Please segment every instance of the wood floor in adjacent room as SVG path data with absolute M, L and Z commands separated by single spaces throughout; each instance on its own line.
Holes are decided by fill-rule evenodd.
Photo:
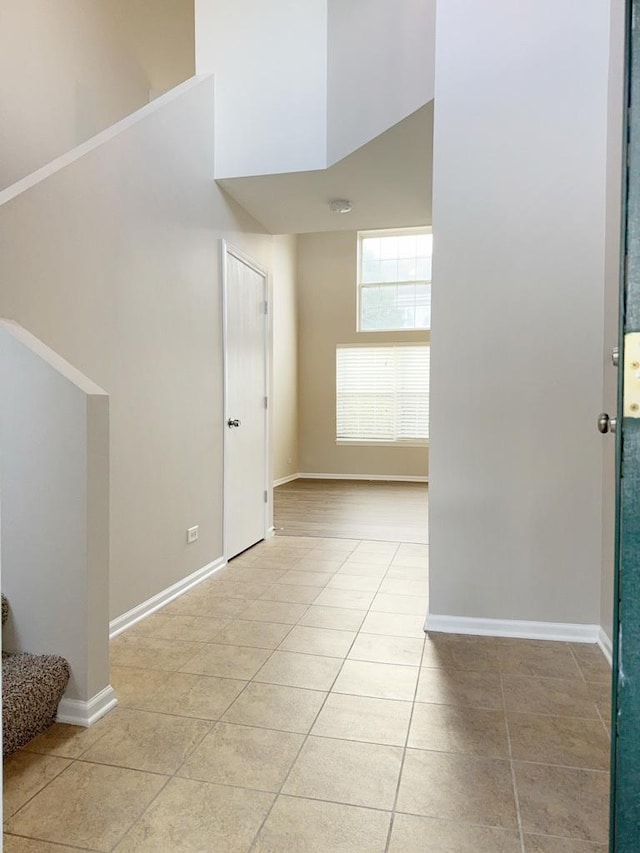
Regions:
M 297 536 L 343 538 L 428 544 L 428 488 L 426 483 L 336 480 L 299 479 L 278 487 L 274 491 L 274 525 L 277 536 Z

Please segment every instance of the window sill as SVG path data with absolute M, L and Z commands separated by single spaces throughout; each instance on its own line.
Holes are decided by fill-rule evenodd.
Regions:
M 414 447 L 420 447 L 427 448 L 430 442 L 424 440 L 406 441 L 391 441 L 375 440 L 353 439 L 336 439 L 334 444 L 341 446 L 370 446 L 393 447 L 403 448 Z

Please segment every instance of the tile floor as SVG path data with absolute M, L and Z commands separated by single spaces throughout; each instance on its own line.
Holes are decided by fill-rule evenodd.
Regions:
M 595 646 L 435 635 L 425 638 L 422 628 L 426 604 L 426 546 L 349 540 L 296 539 L 287 536 L 259 544 L 216 575 L 112 642 L 112 680 L 121 705 L 89 731 L 57 725 L 5 762 L 5 853 L 71 853 L 80 850 L 150 853 L 297 853 L 606 853 L 608 780 L 608 666 Z

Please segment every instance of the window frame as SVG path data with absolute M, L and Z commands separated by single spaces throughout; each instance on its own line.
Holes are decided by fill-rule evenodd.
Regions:
M 355 349 L 417 347 L 424 347 L 429 350 L 429 362 L 431 348 L 430 341 L 408 341 L 393 341 L 335 344 L 335 351 L 334 375 L 336 379 L 335 394 L 335 412 L 336 416 L 334 425 L 335 441 L 336 446 L 375 446 L 409 448 L 429 448 L 429 437 L 422 439 L 396 439 L 392 440 L 355 438 L 339 438 L 337 434 L 338 428 L 337 418 L 338 406 L 337 367 L 337 353 L 339 349 Z M 427 392 L 428 399 L 430 396 L 430 381 Z
M 417 280 L 369 283 L 361 282 L 362 266 L 362 240 L 367 237 L 400 236 L 414 234 L 424 234 L 429 235 L 433 234 L 432 226 L 414 226 L 405 228 L 377 229 L 361 231 L 357 231 L 357 259 L 356 282 L 356 333 L 361 334 L 392 333 L 431 333 L 431 323 L 426 327 L 415 327 L 408 328 L 392 327 L 376 329 L 362 329 L 362 300 L 361 296 L 363 286 L 369 288 L 408 284 L 425 284 L 432 285 L 432 279 L 416 281 Z

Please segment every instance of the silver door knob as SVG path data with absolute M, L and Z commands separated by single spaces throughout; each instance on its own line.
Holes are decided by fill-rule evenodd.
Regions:
M 238 418 L 234 419 L 229 418 L 227 422 L 227 424 L 229 428 L 235 427 L 239 427 L 241 426 L 241 422 Z
M 597 425 L 598 431 L 603 434 L 610 432 L 615 434 L 617 425 L 617 418 L 610 418 L 607 413 L 601 413 L 598 418 Z

